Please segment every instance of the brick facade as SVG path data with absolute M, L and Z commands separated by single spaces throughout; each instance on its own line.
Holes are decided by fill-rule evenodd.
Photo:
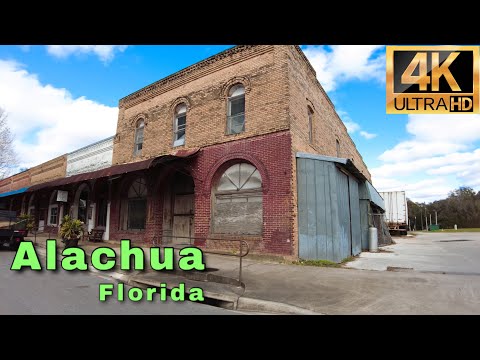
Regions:
M 285 54 L 282 47 L 266 46 L 242 46 L 203 61 L 128 96 L 120 101 L 117 129 L 114 145 L 113 164 L 125 163 L 170 153 L 179 149 L 188 149 L 208 146 L 213 144 L 234 141 L 254 136 L 288 129 L 287 112 L 288 104 L 286 95 L 287 85 Z M 226 135 L 226 121 L 227 93 L 230 86 L 238 82 L 243 83 L 246 89 L 245 132 L 234 135 Z M 187 104 L 187 116 L 186 141 L 184 146 L 173 148 L 173 116 L 175 105 L 182 101 Z M 133 153 L 135 128 L 138 118 L 145 118 L 145 129 L 142 157 L 133 158 Z
M 234 237 L 248 241 L 253 252 L 293 257 L 298 257 L 296 160 L 295 155 L 298 151 L 351 159 L 357 168 L 370 180 L 370 174 L 332 103 L 317 80 L 315 72 L 299 47 L 288 45 L 249 45 L 235 47 L 202 61 L 150 85 L 120 100 L 117 129 L 113 142 L 113 165 L 135 162 L 184 150 L 199 149 L 198 154 L 189 160 L 178 160 L 168 166 L 158 165 L 149 169 L 116 177 L 110 183 L 110 239 L 125 239 L 152 244 L 164 241 L 162 237 L 166 192 L 177 169 L 192 176 L 195 185 L 194 200 L 194 233 L 199 245 L 204 245 L 201 239 L 212 239 L 219 234 L 212 234 L 212 188 L 222 172 L 236 162 L 248 162 L 257 168 L 262 177 L 263 209 L 262 235 L 238 235 Z M 143 176 L 148 184 L 146 228 L 141 231 L 121 230 L 120 222 L 122 205 L 130 185 L 137 176 Z M 226 135 L 227 97 L 230 86 L 241 82 L 245 89 L 245 132 L 233 135 Z M 63 156 L 28 170 L 29 184 L 36 184 L 65 176 L 67 157 Z M 186 103 L 187 111 L 185 145 L 173 147 L 173 127 L 175 106 L 181 103 Z M 142 155 L 134 156 L 135 127 L 140 118 L 145 122 Z M 12 190 L 13 177 L 0 182 L 0 192 Z M 308 108 L 312 110 L 313 133 L 310 140 Z M 22 172 L 16 182 L 18 188 L 25 177 Z M 337 140 L 340 146 L 340 154 L 337 154 Z
M 42 183 L 61 178 L 66 177 L 66 154 L 31 168 L 27 170 L 4 179 L 0 180 L 0 193 L 7 192 L 20 189 L 24 187 L 28 187 L 37 184 Z
M 188 162 L 182 170 L 189 171 L 195 183 L 195 209 L 194 232 L 195 237 L 200 239 L 217 238 L 241 238 L 248 241 L 252 251 L 273 254 L 291 255 L 292 221 L 288 215 L 292 210 L 292 206 L 290 194 L 290 184 L 291 164 L 288 160 L 290 156 L 291 140 L 289 132 L 285 131 L 250 138 L 224 144 L 219 144 L 203 148 L 195 158 Z M 237 162 L 248 162 L 255 166 L 259 171 L 262 177 L 263 197 L 263 234 L 258 236 L 233 236 L 213 234 L 210 227 L 211 215 L 212 187 L 225 168 Z M 138 172 L 113 185 L 112 192 L 116 194 L 112 200 L 110 237 L 117 240 L 124 239 L 130 239 L 134 241 L 145 241 L 151 243 L 154 237 L 161 238 L 163 210 L 163 189 L 169 174 L 175 169 L 156 169 L 146 172 Z M 159 179 L 150 183 L 147 199 L 147 218 L 145 231 L 134 231 L 120 230 L 120 203 L 130 184 L 138 176 L 142 176 L 148 179 Z
M 47 182 L 55 179 L 62 178 L 66 177 L 66 169 L 67 159 L 66 155 L 63 155 L 44 163 L 29 169 L 31 185 Z
M 20 189 L 24 187 L 26 187 L 30 186 L 30 174 L 28 170 L 17 174 L 16 174 L 10 177 L 0 180 L 0 193 L 12 191 Z

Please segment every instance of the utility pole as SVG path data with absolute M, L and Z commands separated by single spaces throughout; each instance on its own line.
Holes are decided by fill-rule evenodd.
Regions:
M 435 209 L 435 224 L 438 225 L 438 222 L 437 219 L 438 221 L 437 216 L 437 212 Z
M 429 214 L 430 218 L 430 227 L 432 224 L 432 214 L 431 213 Z
M 421 226 L 422 232 L 424 230 L 423 223 L 423 211 L 422 209 L 420 214 L 421 216 Z

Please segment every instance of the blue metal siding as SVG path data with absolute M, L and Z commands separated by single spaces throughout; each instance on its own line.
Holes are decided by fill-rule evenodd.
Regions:
M 350 216 L 349 193 L 349 183 L 348 176 L 339 170 L 337 170 L 337 188 L 338 194 L 339 216 L 339 228 L 340 232 L 339 241 L 339 252 L 335 260 L 337 262 L 339 262 L 346 257 L 350 256 L 351 252 L 351 227 Z
M 368 233 L 369 223 L 370 201 L 370 200 L 361 199 L 360 202 L 360 211 L 361 233 L 361 244 L 362 250 L 369 250 Z
M 303 259 L 324 259 L 339 262 L 351 255 L 360 253 L 362 242 L 358 181 L 352 176 L 346 174 L 339 170 L 334 162 L 305 158 L 297 158 L 298 219 L 299 233 L 299 257 Z
M 313 161 L 309 159 L 297 159 L 297 168 L 298 212 L 299 236 L 299 257 L 303 259 L 325 259 L 336 261 L 339 251 L 339 244 L 337 240 L 337 227 L 338 219 L 336 211 L 335 166 L 331 163 L 320 161 Z
M 362 242 L 362 238 L 360 221 L 361 221 L 359 197 L 359 185 L 358 181 L 354 178 L 350 176 L 349 179 L 349 191 L 350 201 L 351 223 L 352 245 L 352 255 L 357 255 L 361 252 Z

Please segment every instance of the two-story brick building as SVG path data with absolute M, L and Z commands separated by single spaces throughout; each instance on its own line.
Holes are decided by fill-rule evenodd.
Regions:
M 22 184 L 23 193 L 13 193 L 12 180 L 5 179 L 0 182 L 0 199 L 17 199 L 4 206 L 42 216 L 53 227 L 66 212 L 89 222 L 89 228 L 100 226 L 106 229 L 106 238 L 165 245 L 185 243 L 191 237 L 200 246 L 210 239 L 245 239 L 253 252 L 294 257 L 317 257 L 338 260 L 347 254 L 358 253 L 358 240 L 365 248 L 365 231 L 369 223 L 366 213 L 382 201 L 368 195 L 375 191 L 370 183 L 370 174 L 332 103 L 318 81 L 314 70 L 298 46 L 282 45 L 245 45 L 234 47 L 186 68 L 121 99 L 111 162 L 96 171 L 85 165 L 85 171 L 77 167 L 74 175 L 65 168 L 61 176 L 41 182 L 33 181 L 39 171 L 31 169 L 28 176 L 30 184 Z M 315 203 L 308 203 L 308 196 L 300 183 L 331 176 L 329 192 L 323 183 L 313 186 Z M 330 233 L 331 243 L 344 242 L 345 249 L 334 254 L 310 249 L 328 245 L 321 243 Z M 320 219 L 321 210 L 312 215 L 312 205 L 334 215 L 330 220 Z M 315 173 L 297 170 L 297 164 L 319 170 Z M 329 199 L 328 203 L 321 198 L 318 185 Z M 346 192 L 348 197 L 346 211 L 341 194 Z M 346 181 L 339 175 L 328 175 L 328 170 L 347 176 Z M 63 194 L 65 202 L 57 202 L 59 191 Z M 361 206 L 362 195 L 368 207 Z M 82 158 L 85 163 L 89 163 L 87 154 Z M 10 188 L 1 186 L 10 182 Z M 323 227 L 333 229 L 328 233 Z

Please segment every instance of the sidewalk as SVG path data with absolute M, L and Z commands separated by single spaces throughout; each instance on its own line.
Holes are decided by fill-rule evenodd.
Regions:
M 177 272 L 173 274 L 159 271 L 131 272 L 118 271 L 101 273 L 133 286 L 158 286 L 163 282 L 170 288 L 181 282 L 185 282 L 186 287 L 197 286 L 203 289 L 205 297 L 232 304 L 237 310 L 256 311 L 264 313 L 307 314 L 480 314 L 480 276 L 460 276 L 423 273 L 371 271 L 342 268 L 328 268 L 294 265 L 244 258 L 242 281 L 246 287 L 238 286 L 238 258 L 210 254 L 205 256 L 207 271 L 191 275 L 187 279 Z M 114 242 L 92 243 L 80 242 L 80 247 L 84 249 L 88 257 L 96 247 L 105 246 L 119 250 L 119 244 Z M 44 247 L 46 238 L 37 238 L 37 246 Z M 59 251 L 63 251 L 63 243 L 58 239 L 57 246 Z

